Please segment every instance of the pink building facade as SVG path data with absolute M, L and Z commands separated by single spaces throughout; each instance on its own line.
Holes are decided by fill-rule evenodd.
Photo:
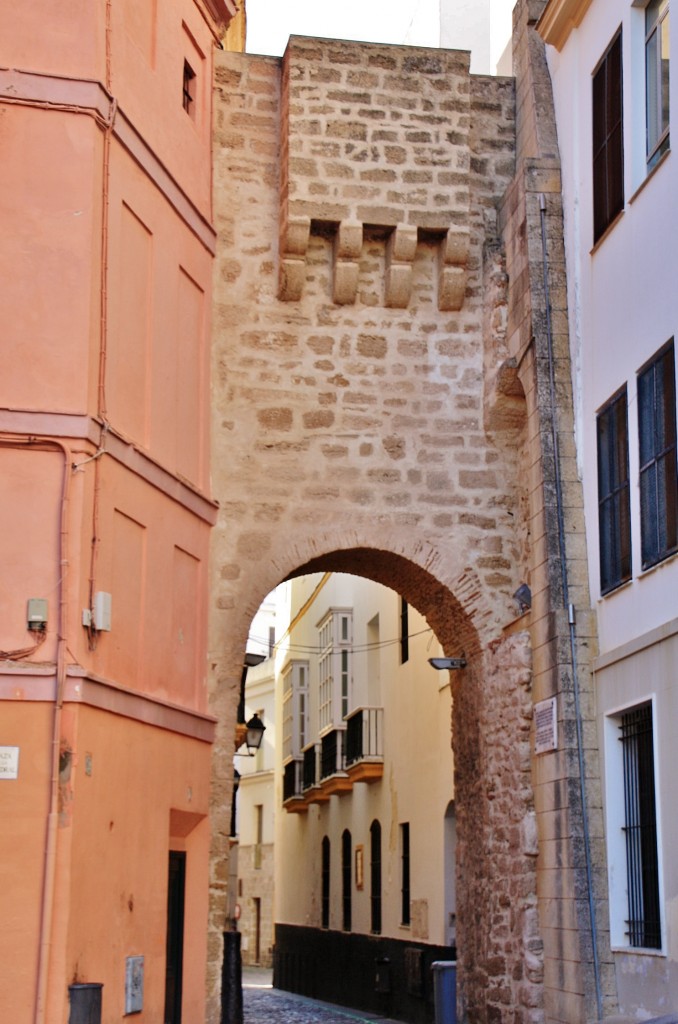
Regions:
M 0 981 L 2 1016 L 15 1024 L 67 1022 L 74 1005 L 101 998 L 103 1022 L 137 1011 L 138 1021 L 204 1020 L 207 950 L 208 796 L 214 720 L 208 713 L 206 678 L 207 557 L 215 509 L 209 486 L 209 344 L 212 266 L 215 244 L 211 205 L 211 60 L 236 12 L 231 0 L 188 0 L 40 3 L 15 7 L 4 26 L 0 65 L 2 342 L 0 346 L 0 565 L 0 795 L 6 824 L 0 836 L 0 913 L 12 947 L 11 965 Z

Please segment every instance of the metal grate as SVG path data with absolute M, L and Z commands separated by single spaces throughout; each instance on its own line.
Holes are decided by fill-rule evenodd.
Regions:
M 625 810 L 625 832 L 627 863 L 628 908 L 627 931 L 630 947 L 661 948 L 661 940 L 654 770 L 652 704 L 645 704 L 621 715 L 620 738 L 622 744 Z

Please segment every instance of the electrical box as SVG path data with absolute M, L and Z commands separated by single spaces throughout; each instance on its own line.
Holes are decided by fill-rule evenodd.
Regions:
M 46 629 L 48 618 L 48 600 L 39 598 L 33 598 L 28 600 L 27 607 L 27 629 L 34 631 L 42 631 Z
M 92 613 L 93 622 L 92 623 L 93 628 L 98 631 L 111 631 L 111 607 L 112 601 L 110 593 L 101 591 L 95 593 L 94 598 Z
M 128 956 L 126 960 L 125 985 L 125 1015 L 137 1013 L 143 1011 L 144 984 L 144 956 Z

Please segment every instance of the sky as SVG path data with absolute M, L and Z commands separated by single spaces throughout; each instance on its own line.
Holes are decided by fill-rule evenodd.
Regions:
M 341 0 L 247 0 L 247 52 L 281 57 L 290 35 L 303 35 L 421 46 L 438 46 L 440 39 L 439 16 L 439 0 Z

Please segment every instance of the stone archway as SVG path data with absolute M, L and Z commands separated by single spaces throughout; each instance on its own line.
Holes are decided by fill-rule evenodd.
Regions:
M 581 498 L 573 450 L 557 148 L 553 118 L 535 119 L 535 109 L 547 112 L 548 76 L 533 22 L 542 5 L 518 2 L 516 18 L 516 80 L 471 77 L 466 54 L 293 37 L 283 60 L 222 53 L 217 59 L 215 109 L 215 219 L 219 235 L 214 294 L 212 479 L 220 516 L 213 540 L 209 686 L 220 735 L 214 768 L 210 1020 L 218 1020 L 218 977 L 226 884 L 223 842 L 231 778 L 227 760 L 247 627 L 262 597 L 279 581 L 310 566 L 345 567 L 358 558 L 425 613 L 449 654 L 457 654 L 460 636 L 470 661 L 454 712 L 461 867 L 473 909 L 460 924 L 459 942 L 466 950 L 460 994 L 465 1015 L 479 1021 L 579 1021 L 595 1015 L 593 927 L 581 897 L 594 887 L 578 837 L 588 812 L 601 830 L 600 808 L 583 795 L 573 719 L 574 676 L 588 698 L 593 631 L 586 581 Z M 531 678 L 536 699 L 555 698 L 563 742 L 539 762 L 532 757 L 536 819 L 530 778 Z M 571 610 L 564 605 L 563 564 L 576 580 L 578 668 L 566 654 Z M 530 642 L 515 621 L 513 594 L 521 582 L 531 586 Z M 548 298 L 542 273 L 547 262 L 557 287 Z M 561 328 L 551 366 L 552 312 Z M 586 752 L 586 774 L 598 778 L 594 750 Z M 566 486 L 566 508 L 556 486 L 556 463 Z M 537 856 L 543 885 L 537 902 L 534 883 Z
M 468 667 L 453 679 L 453 739 L 458 830 L 457 889 L 458 986 L 464 1014 L 475 1020 L 506 1019 L 516 1006 L 541 1007 L 542 956 L 536 918 L 536 883 L 534 807 L 530 775 L 531 672 L 529 635 L 524 632 L 512 633 L 497 630 L 491 594 L 485 594 L 477 576 L 412 538 L 412 547 L 445 578 L 448 572 L 467 601 L 465 607 L 446 583 L 403 554 L 364 546 L 318 552 L 328 538 L 307 538 L 307 549 L 316 553 L 287 572 L 286 577 L 321 571 L 345 572 L 368 577 L 396 590 L 425 616 L 450 657 L 464 653 Z M 230 688 L 226 674 L 221 679 L 218 700 L 220 724 L 215 759 L 212 913 L 214 949 L 218 944 L 225 917 L 227 833 L 217 824 L 230 804 L 218 779 L 231 780 L 235 699 L 234 683 L 239 674 L 241 650 L 234 661 Z M 247 631 L 250 608 L 244 604 L 241 611 L 232 610 L 231 619 L 242 620 L 237 632 Z

